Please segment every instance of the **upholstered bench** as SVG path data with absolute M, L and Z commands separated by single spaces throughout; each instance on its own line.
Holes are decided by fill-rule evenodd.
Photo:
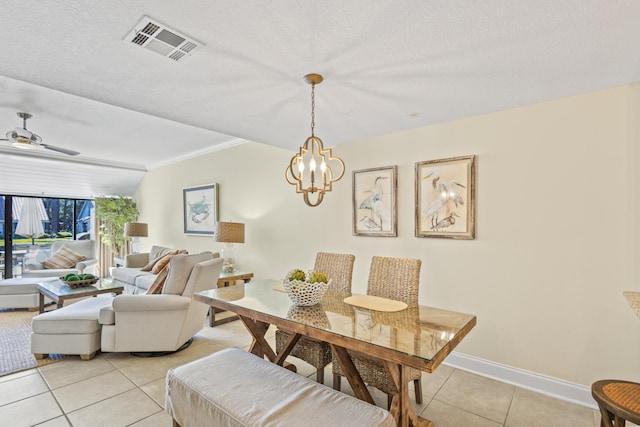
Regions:
M 27 308 L 31 310 L 36 310 L 39 306 L 39 292 L 37 288 L 37 284 L 43 282 L 50 281 L 58 279 L 58 277 L 42 277 L 40 278 L 15 278 L 0 280 L 0 308 Z M 52 301 L 47 298 L 45 298 L 45 303 Z
M 82 360 L 90 360 L 101 347 L 101 326 L 98 321 L 100 309 L 112 305 L 113 295 L 99 295 L 58 309 L 37 315 L 32 320 L 31 351 L 38 360 L 49 354 L 65 354 L 80 355 Z
M 174 420 L 174 426 L 192 427 L 201 426 L 247 427 L 286 426 L 304 425 L 305 427 L 346 426 L 395 426 L 395 421 L 388 411 L 332 389 L 237 348 L 228 348 L 203 358 L 169 370 L 166 379 L 167 383 L 165 409 Z

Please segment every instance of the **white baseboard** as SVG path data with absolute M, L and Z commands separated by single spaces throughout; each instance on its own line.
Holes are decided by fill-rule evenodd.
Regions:
M 591 388 L 584 386 L 501 364 L 454 352 L 452 352 L 443 363 L 449 366 L 520 387 L 566 401 L 597 410 L 597 405 L 591 395 Z

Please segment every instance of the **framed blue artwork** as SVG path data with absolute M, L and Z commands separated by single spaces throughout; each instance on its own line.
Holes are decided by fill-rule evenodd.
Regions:
M 192 235 L 214 235 L 217 220 L 218 206 L 218 184 L 210 184 L 186 188 L 183 189 L 184 233 Z

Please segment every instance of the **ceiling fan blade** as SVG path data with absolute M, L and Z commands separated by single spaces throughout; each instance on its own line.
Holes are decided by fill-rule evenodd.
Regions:
M 74 156 L 80 154 L 79 152 L 63 148 L 41 143 L 40 146 L 50 150 Z

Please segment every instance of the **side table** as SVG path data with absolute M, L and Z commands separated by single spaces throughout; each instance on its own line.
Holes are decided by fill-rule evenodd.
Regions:
M 222 272 L 219 277 L 217 284 L 218 288 L 230 286 L 230 285 L 235 283 L 236 280 L 243 280 L 246 284 L 253 278 L 254 274 L 249 272 L 236 271 L 232 273 L 228 273 Z M 234 321 L 239 319 L 237 315 L 230 316 L 222 319 L 216 320 L 214 315 L 225 310 L 216 309 L 210 306 L 209 313 L 209 326 L 212 327 Z

